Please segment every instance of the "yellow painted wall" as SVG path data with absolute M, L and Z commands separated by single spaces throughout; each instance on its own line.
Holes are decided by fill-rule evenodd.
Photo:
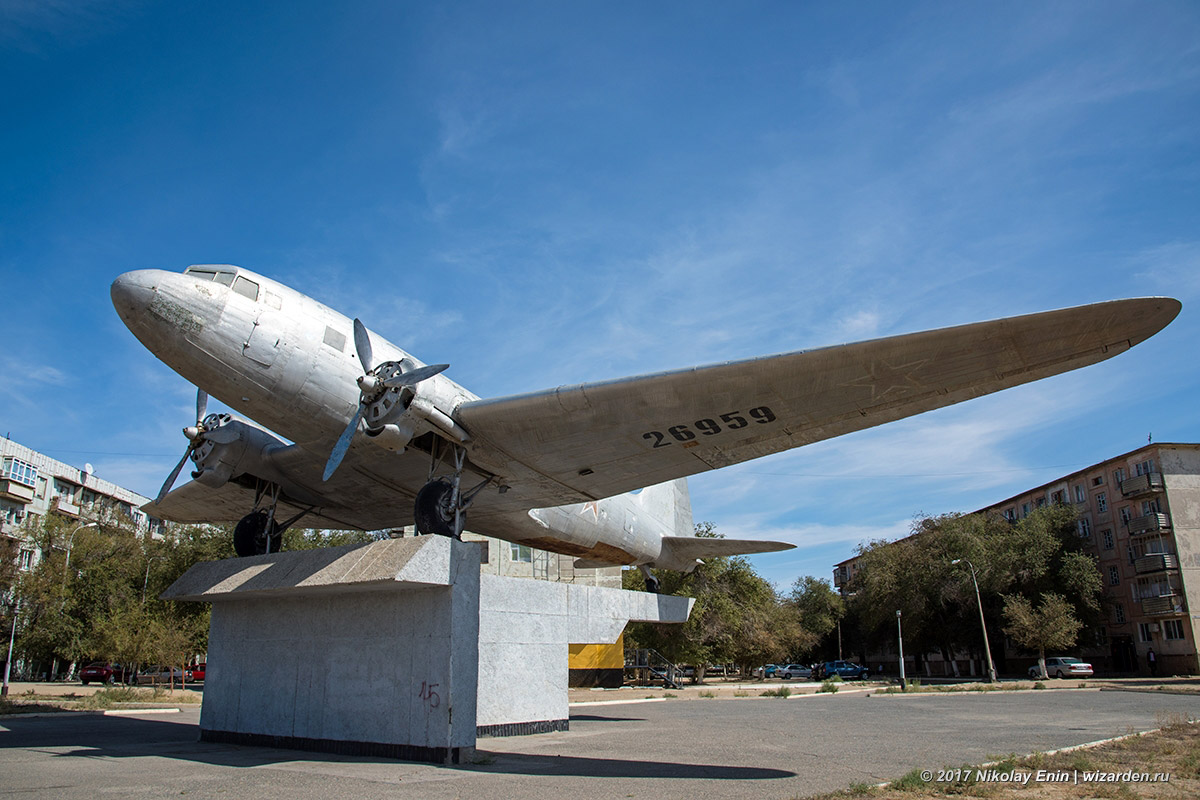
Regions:
M 570 670 L 583 669 L 622 669 L 624 666 L 623 633 L 614 644 L 569 644 L 569 665 Z

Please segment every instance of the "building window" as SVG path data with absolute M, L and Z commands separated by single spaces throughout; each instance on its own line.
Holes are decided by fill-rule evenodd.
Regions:
M 1108 511 L 1106 492 L 1097 493 L 1096 500 L 1097 510 L 1101 513 L 1107 512 Z
M 1147 643 L 1151 641 L 1151 632 L 1149 623 L 1141 622 L 1143 623 L 1138 623 L 1138 637 L 1140 642 Z
M 1062 490 L 1058 490 L 1051 493 L 1051 502 L 1055 504 L 1062 504 L 1064 501 L 1064 494 Z
M 1094 641 L 1097 646 L 1102 646 L 1106 645 L 1108 641 L 1106 626 L 1098 626 L 1095 630 L 1095 634 Z
M 1142 502 L 1142 514 L 1147 515 L 1153 513 L 1161 512 L 1161 507 L 1158 497 L 1151 500 Z
M 1016 519 L 1015 509 L 1010 507 L 1004 510 L 1003 514 L 1004 518 L 1010 522 L 1014 522 Z
M 19 569 L 24 571 L 31 570 L 33 563 L 33 551 L 22 549 L 19 555 Z
M 518 562 L 531 563 L 532 559 L 532 550 L 529 546 L 521 545 L 514 543 L 510 543 L 510 559 L 514 562 Z
M 1090 521 L 1087 517 L 1081 517 L 1077 522 L 1078 535 L 1083 538 L 1091 538 L 1092 532 Z
M 1082 503 L 1086 501 L 1086 496 L 1085 489 L 1083 485 L 1077 485 L 1074 487 L 1075 495 L 1075 502 Z
M 1029 503 L 1023 503 L 1021 506 L 1021 514 L 1022 518 L 1028 517 L 1031 511 L 1031 507 Z
M 1137 476 L 1146 475 L 1152 473 L 1154 465 L 1152 460 L 1146 460 L 1135 465 L 1135 472 Z
M 1118 586 L 1120 583 L 1120 572 L 1118 566 L 1109 566 L 1109 581 L 1111 586 Z
M 1163 623 L 1164 638 L 1170 640 L 1180 640 L 1184 639 L 1184 628 L 1181 620 L 1173 619 L 1171 620 L 1165 620 Z
M 1092 486 L 1099 486 L 1104 484 L 1104 475 L 1100 475 L 1092 478 Z
M 1128 526 L 1132 516 L 1130 509 L 1127 505 L 1126 507 L 1121 507 L 1119 511 L 1120 517 L 1122 524 Z
M 1101 533 L 1103 544 L 1105 550 L 1113 550 L 1115 544 L 1113 534 L 1111 529 L 1103 529 Z
M 1046 505 L 1046 499 L 1044 495 L 1040 497 L 1036 498 L 1035 503 L 1038 508 L 1040 508 Z
M 8 479 L 32 488 L 37 486 L 38 478 L 37 469 L 30 464 L 13 457 L 4 457 L 2 471 L 0 471 L 0 478 Z
M 1117 624 L 1123 624 L 1126 622 L 1125 611 L 1122 603 L 1118 603 L 1114 605 L 1114 619 Z

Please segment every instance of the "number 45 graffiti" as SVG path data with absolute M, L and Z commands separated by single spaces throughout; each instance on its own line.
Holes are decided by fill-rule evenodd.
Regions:
M 418 696 L 425 702 L 429 709 L 437 708 L 440 704 L 440 695 L 435 690 L 440 684 L 436 683 L 430 684 L 423 682 Z

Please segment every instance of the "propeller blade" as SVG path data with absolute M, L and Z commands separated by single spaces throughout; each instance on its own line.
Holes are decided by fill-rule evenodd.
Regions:
M 446 370 L 449 366 L 448 364 L 440 364 L 436 365 L 429 365 L 396 375 L 383 381 L 383 385 L 393 388 L 401 386 L 413 385 L 434 376 Z
M 188 458 L 194 449 L 194 445 L 190 443 L 183 456 L 172 471 L 162 486 L 154 502 L 156 504 L 160 503 L 172 487 Z
M 354 434 L 365 411 L 365 405 L 360 402 L 357 411 L 333 448 L 326 466 L 322 480 L 327 481 L 337 469 L 345 455 L 349 447 Z
M 354 340 L 357 354 L 363 369 L 364 373 L 369 373 L 374 366 L 372 348 L 368 332 L 361 320 L 354 318 Z
M 196 409 L 196 418 L 198 426 L 202 422 L 206 415 L 207 404 L 208 400 L 208 394 L 202 389 L 198 388 L 197 392 Z

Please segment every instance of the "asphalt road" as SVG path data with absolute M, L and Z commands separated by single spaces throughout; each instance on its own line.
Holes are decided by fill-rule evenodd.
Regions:
M 689 798 L 788 798 L 895 778 L 913 768 L 978 763 L 1011 754 L 1059 748 L 1155 727 L 1170 712 L 1200 716 L 1200 696 L 1110 691 L 1041 691 L 943 695 L 829 695 L 786 699 L 742 698 L 573 707 L 570 732 L 480 740 L 475 764 L 448 767 L 198 742 L 198 710 L 160 716 L 112 717 L 67 714 L 30 718 L 0 718 L 0 794 L 34 798 L 159 798 L 168 796 L 318 800 L 386 798 Z

